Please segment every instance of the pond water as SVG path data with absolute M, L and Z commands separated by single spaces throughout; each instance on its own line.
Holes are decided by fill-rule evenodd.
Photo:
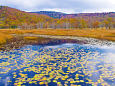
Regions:
M 108 45 L 100 45 L 96 44 L 94 45 L 90 44 L 72 43 L 61 43 L 60 45 L 59 41 L 56 45 L 51 43 L 43 45 L 29 45 L 29 44 L 19 49 L 13 49 L 9 51 L 0 51 L 0 86 L 115 86 L 115 46 L 114 44 Z

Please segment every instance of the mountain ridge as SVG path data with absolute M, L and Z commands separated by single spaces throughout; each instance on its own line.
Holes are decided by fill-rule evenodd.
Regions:
M 115 17 L 115 12 L 109 12 L 95 13 L 81 13 L 69 14 L 61 12 L 51 11 L 39 11 L 35 12 L 31 12 L 29 13 L 34 13 L 46 15 L 54 18 L 60 18 L 58 19 L 63 18 L 69 18 L 73 17 L 72 18 L 76 17 L 87 16 L 91 16 L 89 17 L 93 16 L 102 17 L 108 16 L 111 17 Z

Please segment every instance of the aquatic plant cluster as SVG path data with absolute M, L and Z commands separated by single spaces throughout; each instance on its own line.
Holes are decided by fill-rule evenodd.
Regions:
M 11 50 L 11 51 L 0 52 L 0 80 L 1 86 L 42 86 L 40 85 L 45 86 L 107 86 L 115 84 L 115 75 L 110 65 L 106 64 L 104 64 L 102 55 L 100 55 L 102 51 L 98 49 L 87 46 L 83 46 L 78 44 L 63 44 L 59 46 L 47 46 L 29 45 L 24 47 L 20 49 Z

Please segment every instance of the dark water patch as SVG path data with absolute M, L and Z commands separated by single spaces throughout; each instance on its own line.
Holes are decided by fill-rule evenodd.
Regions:
M 12 39 L 7 41 L 8 42 L 4 45 L 1 45 L 0 48 L 0 50 L 4 51 L 8 51 L 12 49 L 19 49 L 23 47 L 23 46 L 30 45 L 37 45 L 46 46 L 50 46 L 57 45 L 65 43 L 72 43 L 85 44 L 88 42 L 84 41 L 77 40 L 67 39 L 57 39 L 53 38 L 55 39 L 49 38 L 38 37 L 38 39 L 32 40 L 27 40 L 23 38 L 25 37 L 21 36 L 17 36 Z

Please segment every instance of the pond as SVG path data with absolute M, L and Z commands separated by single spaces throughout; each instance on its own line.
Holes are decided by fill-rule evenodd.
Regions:
M 91 43 L 79 42 L 62 40 L 60 41 L 53 40 L 51 42 L 43 44 L 27 44 L 17 49 L 12 49 L 8 51 L 0 51 L 0 86 L 115 86 L 115 45 L 110 43 L 109 45 L 106 43 L 104 44 L 97 41 L 97 42 L 93 44 Z

